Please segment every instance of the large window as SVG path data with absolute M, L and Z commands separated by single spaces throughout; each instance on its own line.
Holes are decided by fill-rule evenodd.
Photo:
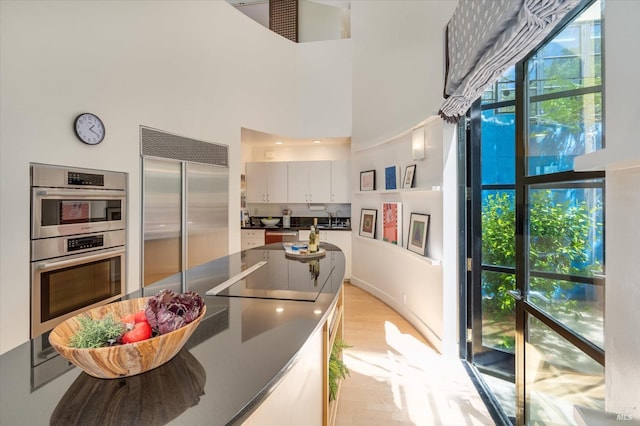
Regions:
M 471 191 L 468 250 L 472 265 L 468 287 L 472 308 L 470 360 L 481 374 L 507 419 L 516 424 L 574 425 L 572 410 L 574 404 L 603 408 L 604 396 L 604 224 L 604 172 L 575 172 L 573 158 L 603 148 L 603 114 L 601 40 L 601 1 L 594 1 L 575 13 L 568 23 L 484 92 L 469 114 L 471 124 L 467 148 L 468 170 Z

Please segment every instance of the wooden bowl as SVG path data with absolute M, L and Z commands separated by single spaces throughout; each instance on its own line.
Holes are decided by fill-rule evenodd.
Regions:
M 108 379 L 127 377 L 146 372 L 164 364 L 173 358 L 181 349 L 195 330 L 205 314 L 207 306 L 204 306 L 198 318 L 180 329 L 139 342 L 99 348 L 75 348 L 68 346 L 70 338 L 75 334 L 79 327 L 78 316 L 73 317 L 56 326 L 49 335 L 49 342 L 62 356 L 93 377 Z M 84 312 L 78 315 L 87 315 L 94 319 L 100 319 L 111 312 L 117 321 L 124 316 L 138 311 L 144 308 L 148 298 L 137 298 L 105 305 Z

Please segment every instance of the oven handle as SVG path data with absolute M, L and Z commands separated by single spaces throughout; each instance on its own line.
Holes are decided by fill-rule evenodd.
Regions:
M 77 258 L 53 262 L 40 262 L 37 266 L 38 269 L 43 271 L 48 270 L 74 266 L 89 262 L 115 256 L 116 255 L 125 253 L 125 248 L 115 248 L 113 249 L 108 249 L 102 250 L 96 254 L 78 257 Z
M 88 197 L 111 198 L 122 198 L 126 195 L 124 191 L 116 190 L 111 190 L 73 189 L 53 189 L 49 188 L 45 189 L 39 188 L 35 188 L 35 194 L 40 197 L 54 196 L 61 196 Z

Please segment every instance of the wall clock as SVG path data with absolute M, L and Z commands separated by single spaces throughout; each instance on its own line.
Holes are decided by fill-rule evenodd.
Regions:
M 76 117 L 74 124 L 74 129 L 77 137 L 83 142 L 87 144 L 94 145 L 98 144 L 104 140 L 105 134 L 105 128 L 103 123 L 99 117 L 91 113 L 82 113 Z

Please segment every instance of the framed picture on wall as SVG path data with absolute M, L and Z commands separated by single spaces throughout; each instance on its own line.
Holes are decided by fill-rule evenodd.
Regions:
M 414 183 L 414 179 L 416 167 L 416 165 L 410 165 L 406 167 L 404 177 L 403 185 L 403 189 L 406 188 L 412 188 Z
M 396 166 L 390 166 L 385 168 L 385 190 L 394 190 L 398 188 L 399 168 Z
M 426 257 L 427 242 L 430 216 L 429 214 L 411 213 L 410 218 L 407 249 Z
M 375 170 L 366 171 L 360 172 L 360 191 L 370 191 L 375 190 L 375 180 L 376 182 L 375 174 Z
M 361 211 L 359 235 L 370 238 L 375 238 L 375 232 L 377 217 L 377 209 L 364 209 L 364 207 Z
M 382 218 L 383 240 L 392 244 L 402 246 L 402 204 L 399 202 L 382 202 Z

